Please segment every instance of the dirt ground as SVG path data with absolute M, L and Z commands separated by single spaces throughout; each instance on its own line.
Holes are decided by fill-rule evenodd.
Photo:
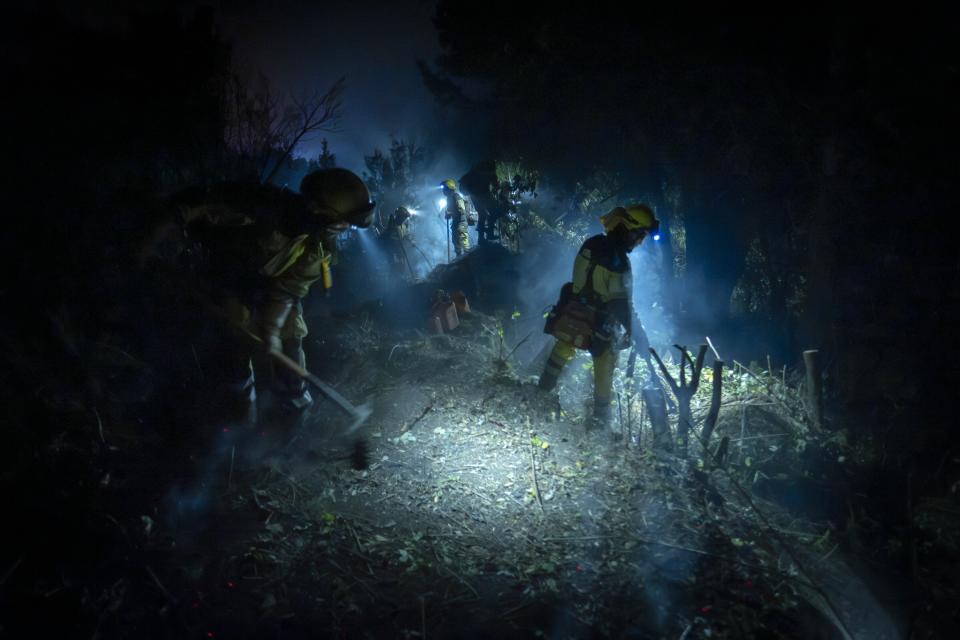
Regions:
M 865 525 L 841 488 L 857 452 L 838 433 L 811 432 L 795 379 L 735 363 L 724 372 L 721 415 L 708 453 L 697 439 L 710 402 L 712 378 L 709 368 L 691 404 L 696 429 L 687 456 L 651 448 L 652 436 L 636 387 L 650 383 L 645 370 L 632 382 L 618 372 L 615 420 L 605 431 L 585 428 L 592 386 L 589 356 L 579 356 L 567 366 L 557 393 L 538 390 L 535 375 L 551 343 L 546 336 L 505 334 L 501 320 L 475 311 L 447 336 L 387 327 L 364 314 L 346 319 L 312 318 L 307 348 L 310 368 L 355 403 L 368 402 L 372 417 L 353 433 L 344 413 L 322 398 L 299 420 L 265 418 L 254 431 L 221 425 L 198 428 L 188 408 L 189 382 L 157 428 L 143 421 L 136 398 L 147 395 L 151 374 L 129 354 L 108 350 L 112 403 L 92 412 L 67 393 L 50 393 L 42 413 L 8 416 L 11 425 L 30 424 L 58 435 L 9 469 L 35 490 L 16 494 L 12 512 L 25 514 L 5 557 L 2 638 L 69 628 L 86 637 L 227 638 L 333 637 L 358 638 L 574 638 L 607 637 L 656 638 L 894 638 L 903 636 L 905 591 L 895 570 L 866 565 L 852 553 Z M 202 363 L 188 358 L 178 378 L 201 379 Z M 666 368 L 678 369 L 665 353 Z
M 558 394 L 542 392 L 503 355 L 496 319 L 474 313 L 453 335 L 388 334 L 363 321 L 323 332 L 326 342 L 313 344 L 311 362 L 347 397 L 371 402 L 372 418 L 353 434 L 344 433 L 348 423 L 329 402 L 322 402 L 296 426 L 262 425 L 257 433 L 217 433 L 209 453 L 197 454 L 154 512 L 131 524 L 155 564 L 147 564 L 148 586 L 159 596 L 166 633 L 203 637 L 634 637 L 845 637 L 894 637 L 894 624 L 879 610 L 863 609 L 864 592 L 838 568 L 834 524 L 807 520 L 743 490 L 743 474 L 712 468 L 694 444 L 690 458 L 650 451 L 648 425 L 641 427 L 640 402 L 623 391 L 618 418 L 609 431 L 585 429 L 583 405 L 589 396 L 589 359 L 574 360 Z M 729 468 L 761 467 L 755 443 L 769 456 L 776 456 L 778 421 L 751 421 L 747 436 L 732 395 L 723 411 L 717 438 L 731 431 L 742 439 Z M 355 469 L 358 455 L 366 459 L 366 468 Z

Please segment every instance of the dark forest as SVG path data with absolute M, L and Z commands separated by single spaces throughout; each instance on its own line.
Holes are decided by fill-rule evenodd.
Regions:
M 960 175 L 960 34 L 956 21 L 934 13 L 758 15 L 661 14 L 646 6 L 407 0 L 395 4 L 278 2 L 14 3 L 3 22 L 6 150 L 0 342 L 5 542 L 0 549 L 0 637 L 168 638 L 940 638 L 960 621 L 960 460 L 954 407 L 960 268 L 952 219 Z

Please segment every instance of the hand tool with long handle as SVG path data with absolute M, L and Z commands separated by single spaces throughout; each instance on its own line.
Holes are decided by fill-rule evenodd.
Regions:
M 303 367 L 287 355 L 275 349 L 271 349 L 268 353 L 280 364 L 296 374 L 332 401 L 354 420 L 345 433 L 352 433 L 357 429 L 368 419 L 372 412 L 367 403 L 359 406 L 355 406 L 329 385 Z M 252 340 L 260 344 L 264 344 L 263 339 L 248 330 L 243 329 L 243 333 Z

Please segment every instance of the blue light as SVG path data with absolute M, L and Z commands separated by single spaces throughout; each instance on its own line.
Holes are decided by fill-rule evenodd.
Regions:
M 661 236 L 660 235 L 659 233 L 655 233 L 653 236 L 653 240 L 655 241 L 659 241 Z

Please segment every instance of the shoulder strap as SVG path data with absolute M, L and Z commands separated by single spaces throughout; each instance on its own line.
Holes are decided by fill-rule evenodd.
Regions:
M 292 239 L 284 246 L 262 267 L 261 272 L 264 275 L 275 278 L 281 275 L 295 263 L 306 250 L 306 240 L 309 238 L 309 234 L 302 234 Z
M 578 297 L 582 297 L 592 303 L 597 302 L 597 295 L 593 285 L 593 275 L 598 263 L 591 260 L 590 265 L 587 271 L 583 288 L 577 293 Z

